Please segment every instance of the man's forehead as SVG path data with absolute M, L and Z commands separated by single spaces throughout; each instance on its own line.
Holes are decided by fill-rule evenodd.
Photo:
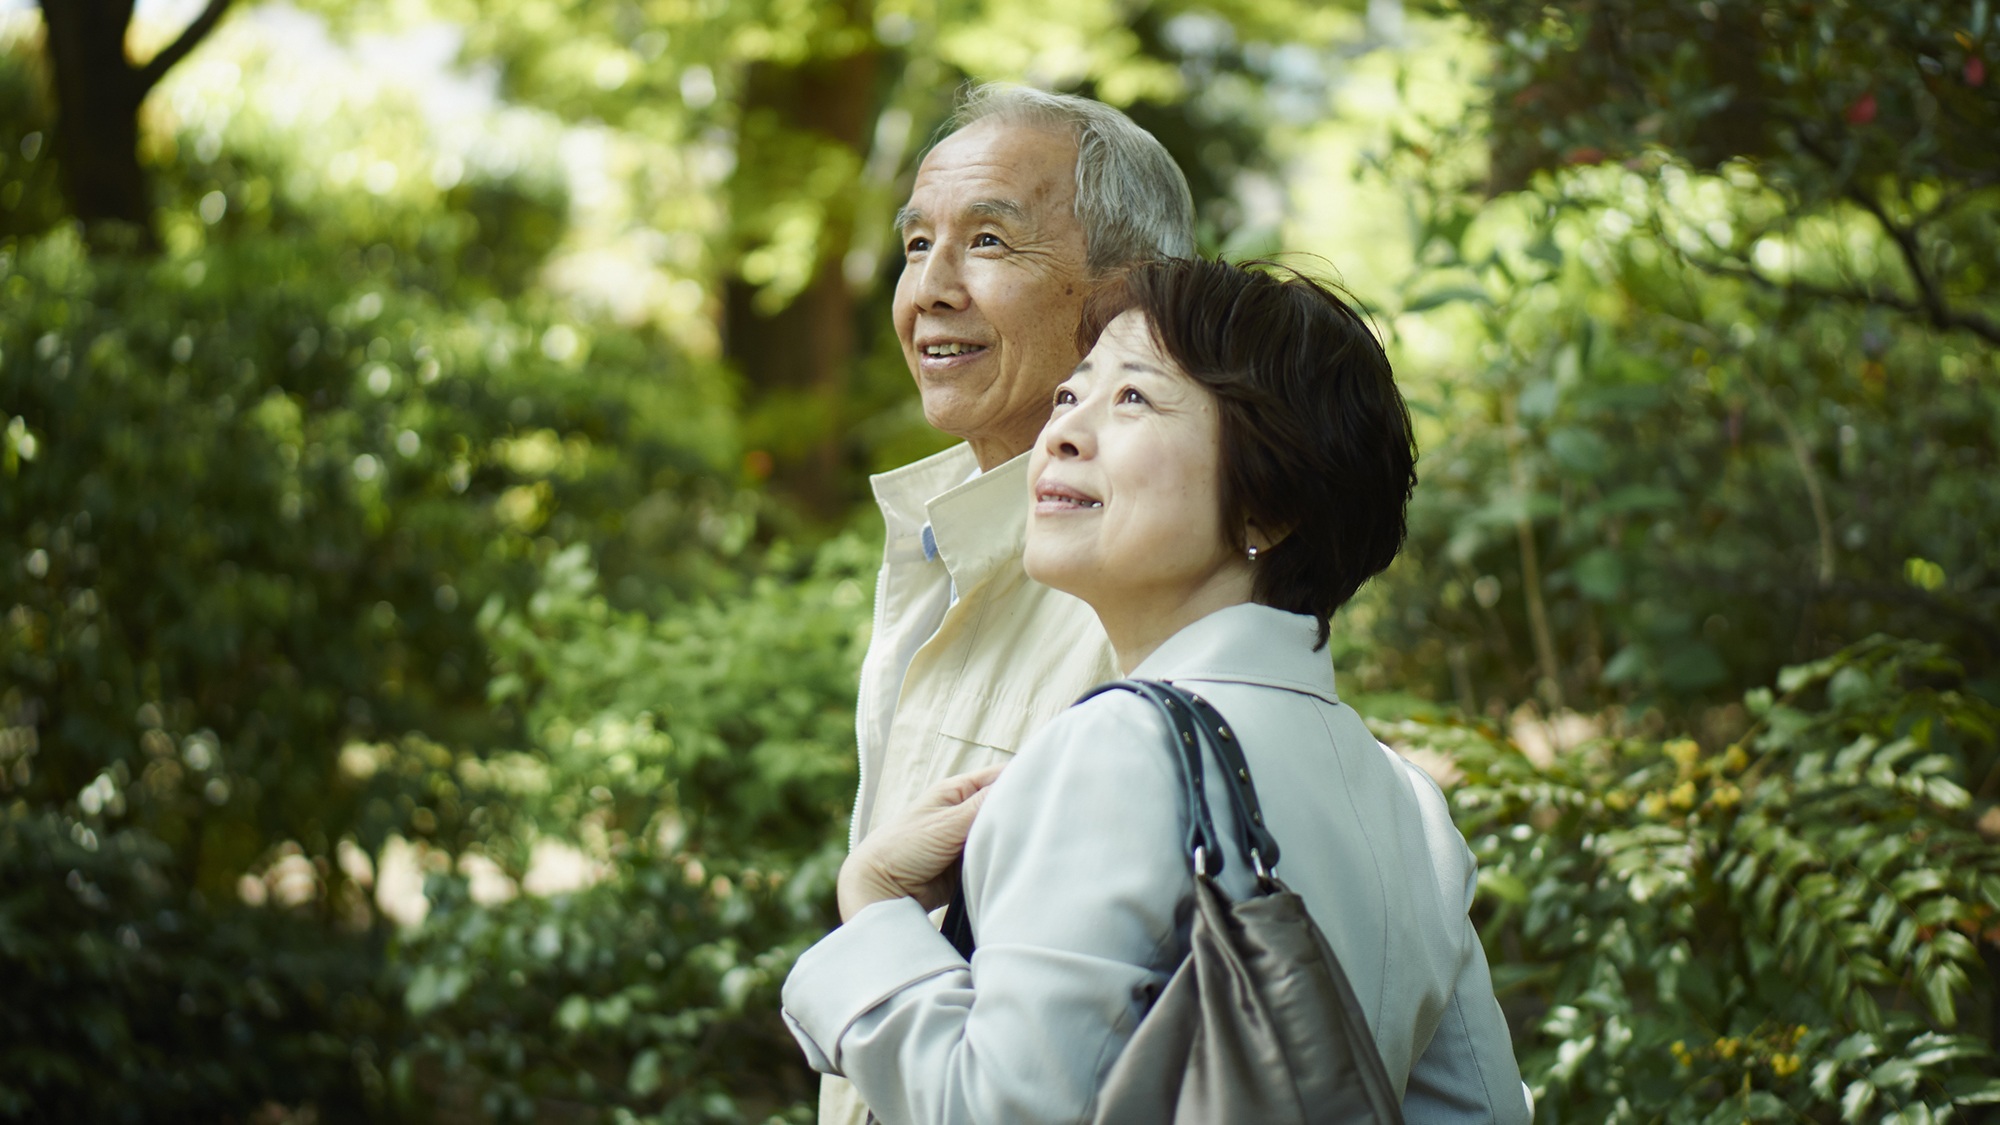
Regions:
M 1073 194 L 1077 151 L 1075 137 L 1063 131 L 1029 123 L 986 121 L 974 124 L 942 141 L 922 160 L 909 203 L 898 215 L 937 221 L 952 215 L 1030 221 L 1046 203 L 1067 204 Z

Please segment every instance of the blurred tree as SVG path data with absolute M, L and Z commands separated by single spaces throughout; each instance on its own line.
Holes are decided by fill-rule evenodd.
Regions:
M 1092 0 L 1055 15 L 1035 0 L 984 0 L 935 6 L 865 0 L 802 7 L 777 0 L 703 8 L 657 1 L 484 4 L 433 0 L 429 10 L 466 22 L 466 59 L 498 62 L 508 95 L 579 121 L 600 121 L 662 144 L 717 157 L 720 215 L 704 234 L 723 354 L 746 380 L 744 435 L 752 478 L 774 473 L 780 488 L 815 517 L 836 517 L 865 495 L 860 472 L 879 468 L 883 448 L 902 459 L 940 446 L 909 406 L 908 374 L 886 331 L 888 291 L 900 262 L 889 225 L 918 153 L 948 112 L 956 89 L 968 80 L 1025 80 L 1053 89 L 1086 93 L 1128 110 L 1156 133 L 1188 172 L 1214 248 L 1233 225 L 1226 221 L 1240 175 L 1272 167 L 1264 139 L 1271 111 L 1263 99 L 1280 45 L 1311 58 L 1329 46 L 1341 21 L 1296 0 L 1211 6 L 1172 1 Z M 651 222 L 665 228 L 681 221 L 686 202 L 641 189 Z M 343 19 L 386 18 L 379 6 L 327 5 Z
M 233 0 L 210 0 L 178 37 L 143 64 L 135 64 L 127 55 L 126 46 L 135 0 L 41 0 L 58 110 L 55 145 L 71 210 L 84 225 L 94 248 L 131 246 L 145 250 L 157 250 L 146 174 L 138 157 L 140 105 L 160 80 L 213 30 L 230 8 Z
M 388 1111 L 387 1066 L 402 1036 L 402 988 L 384 959 L 392 929 L 371 898 L 386 841 L 401 836 L 447 854 L 475 837 L 489 811 L 464 796 L 452 770 L 509 741 L 520 712 L 487 690 L 492 669 L 476 615 L 490 597 L 525 596 L 561 543 L 586 543 L 650 600 L 731 585 L 756 504 L 726 483 L 735 455 L 727 389 L 713 365 L 679 355 L 655 330 L 580 319 L 532 284 L 567 201 L 531 175 L 470 172 L 449 185 L 400 174 L 401 194 L 333 189 L 310 173 L 316 153 L 249 107 L 211 139 L 181 133 L 152 170 L 163 254 L 87 255 L 73 225 L 33 226 L 62 208 L 38 146 L 46 112 L 28 96 L 23 115 L 0 118 L 0 203 L 29 229 L 0 241 L 0 801 L 0 972 L 10 992 L 0 1023 L 0 1119 L 241 1120 L 268 1103 L 355 1118 Z M 0 91 L 34 91 L 27 59 L 0 53 Z M 355 131 L 395 126 L 378 114 Z
M 1638 0 L 1602 0 L 1559 8 L 1516 0 L 1466 0 L 1462 8 L 1490 31 L 1498 52 L 1492 103 L 1492 185 L 1501 192 L 1524 186 L 1534 170 L 1628 158 L 1649 147 L 1664 148 L 1708 169 L 1732 158 L 1753 158 L 1765 180 L 1792 197 L 1777 226 L 1826 203 L 1849 203 L 1878 227 L 1901 261 L 1905 277 L 1831 284 L 1782 276 L 1744 254 L 1765 231 L 1751 228 L 1695 257 L 1703 268 L 1785 290 L 1802 299 L 1881 306 L 2000 344 L 2000 322 L 1988 306 L 1999 244 L 1989 223 L 1959 221 L 1989 205 L 2000 186 L 2000 87 L 1987 76 L 1994 32 L 1990 7 L 1936 2 L 1869 5 L 1714 0 L 1692 5 L 1660 5 Z
M 1405 292 L 1404 307 L 1475 343 L 1424 406 L 1435 420 L 1413 516 L 1413 544 L 1384 601 L 1388 660 L 1477 710 L 1632 703 L 1634 719 L 1652 705 L 1716 740 L 1744 722 L 1735 690 L 1879 631 L 1947 640 L 1981 684 L 2000 666 L 2000 576 L 1983 541 L 2000 510 L 1968 477 L 2000 466 L 2000 398 L 1994 394 L 1995 261 L 2000 261 L 2000 105 L 1982 62 L 1994 34 L 1983 8 L 1716 3 L 1681 8 L 1605 3 L 1558 9 L 1467 3 L 1497 53 L 1486 111 L 1405 133 L 1387 165 L 1409 194 L 1420 269 Z

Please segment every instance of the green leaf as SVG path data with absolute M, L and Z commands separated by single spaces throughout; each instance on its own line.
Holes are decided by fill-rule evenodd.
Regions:
M 1956 1080 L 1947 1087 L 1954 1105 L 2000 1105 L 2000 1078 L 1991 1077 Z
M 1956 1007 L 1957 993 L 1965 988 L 1968 982 L 1958 965 L 1947 962 L 1934 966 L 1929 973 L 1918 973 L 1919 990 L 1927 1007 L 1938 1025 L 1949 1028 L 1957 1025 Z
M 1755 1121 L 1765 1121 L 1787 1119 L 1791 1116 L 1791 1111 L 1781 1099 L 1767 1091 L 1758 1090 L 1750 1093 L 1742 1099 L 1732 1101 L 1732 1107 L 1740 1110 L 1744 1119 Z
M 1843 1122 L 1852 1123 L 1858 1122 L 1874 1102 L 1877 1095 L 1877 1089 L 1865 1080 L 1857 1079 L 1846 1087 L 1841 1098 L 1841 1118 Z
M 1891 1058 L 1876 1067 L 1868 1076 L 1869 1084 L 1884 1089 L 1906 1091 L 1914 1086 L 1921 1076 L 1921 1071 L 1906 1058 Z
M 626 1086 L 636 1098 L 649 1098 L 661 1088 L 664 1078 L 661 1053 L 656 1049 L 648 1048 L 635 1057 L 628 1072 Z
M 1529 896 L 1527 884 L 1517 876 L 1509 872 L 1489 867 L 1481 867 L 1477 877 L 1477 889 L 1480 894 L 1495 897 L 1505 902 L 1517 905 L 1527 903 Z
M 1444 286 L 1425 293 L 1407 302 L 1402 309 L 1406 313 L 1422 313 L 1451 303 L 1473 303 L 1491 306 L 1492 299 L 1483 289 L 1473 286 Z

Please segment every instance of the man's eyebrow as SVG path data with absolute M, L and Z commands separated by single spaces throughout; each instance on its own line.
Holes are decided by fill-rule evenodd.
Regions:
M 975 201 L 966 206 L 967 212 L 975 216 L 1008 220 L 1018 223 L 1028 222 L 1027 210 L 1020 204 L 1012 200 L 995 198 Z M 924 223 L 926 219 L 924 213 L 915 207 L 906 205 L 897 211 L 894 222 L 897 230 L 904 230 L 912 225 Z
M 985 199 L 973 202 L 967 208 L 970 213 L 985 217 L 1007 219 L 1024 223 L 1028 218 L 1026 210 L 1017 202 L 1005 199 Z

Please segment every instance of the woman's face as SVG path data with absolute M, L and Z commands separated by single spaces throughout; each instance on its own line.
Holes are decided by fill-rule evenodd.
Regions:
M 1147 632 L 1134 617 L 1165 617 L 1174 629 L 1222 606 L 1250 600 L 1250 568 L 1220 527 L 1220 420 L 1215 398 L 1158 349 L 1141 314 L 1130 310 L 1112 321 L 1088 356 L 1056 390 L 1053 412 L 1030 455 L 1031 505 L 1024 560 L 1029 576 L 1092 604 L 1118 646 L 1121 621 Z

